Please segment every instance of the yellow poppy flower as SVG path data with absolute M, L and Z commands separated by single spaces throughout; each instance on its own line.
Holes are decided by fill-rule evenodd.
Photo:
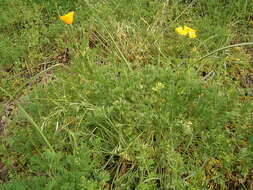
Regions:
M 196 38 L 197 36 L 196 31 L 197 33 L 197 31 L 189 27 L 185 26 L 181 27 L 177 27 L 176 29 L 176 32 L 180 34 L 180 35 L 184 35 L 184 36 L 188 35 L 190 39 L 191 38 Z
M 186 26 L 184 26 L 184 30 L 189 33 L 189 32 L 193 32 L 193 33 L 197 31 L 191 28 Z
M 196 38 L 197 37 L 196 32 L 192 31 L 189 32 L 189 37 L 192 38 Z
M 183 27 L 178 27 L 174 30 L 177 30 L 175 31 L 181 35 L 185 35 L 184 36 L 188 34 L 186 30 L 185 31 Z
M 190 38 L 196 38 L 197 37 L 196 32 L 197 31 L 189 27 L 185 26 L 184 25 L 185 32 L 186 30 Z
M 62 16 L 60 16 L 60 19 L 67 24 L 72 24 L 74 19 L 74 11 L 73 11 L 71 12 L 70 12 Z

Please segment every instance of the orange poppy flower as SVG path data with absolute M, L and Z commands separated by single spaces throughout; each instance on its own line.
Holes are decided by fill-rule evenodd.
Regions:
M 70 12 L 62 16 L 60 16 L 60 19 L 67 24 L 72 24 L 74 19 L 74 11 L 73 11 L 71 12 Z

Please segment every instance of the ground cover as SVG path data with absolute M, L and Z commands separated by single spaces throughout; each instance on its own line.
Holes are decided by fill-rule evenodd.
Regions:
M 0 121 L 1 136 L 0 159 L 0 189 L 162 189 L 253 189 L 253 138 L 252 117 L 253 75 L 253 31 L 252 1 L 239 0 L 235 1 L 175 0 L 166 1 L 144 0 L 130 2 L 126 0 L 90 1 L 67 1 L 5 0 L 0 3 L 0 33 Z M 74 10 L 74 19 L 72 24 L 64 23 L 59 17 Z

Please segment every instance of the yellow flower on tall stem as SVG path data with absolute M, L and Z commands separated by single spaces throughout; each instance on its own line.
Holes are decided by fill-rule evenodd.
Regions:
M 67 24 L 72 24 L 74 20 L 74 11 L 73 11 L 71 12 L 70 12 L 62 16 L 60 16 L 60 19 Z

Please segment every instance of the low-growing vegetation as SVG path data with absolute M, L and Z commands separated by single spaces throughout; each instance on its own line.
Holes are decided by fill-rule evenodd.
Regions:
M 194 189 L 213 190 L 253 190 L 253 41 L 253 1 L 243 0 L 232 1 L 222 0 L 213 1 L 199 0 L 141 0 L 137 1 L 121 0 L 94 1 L 84 0 L 49 0 L 45 1 L 31 0 L 1 0 L 0 5 L 0 58 L 0 134 L 1 138 L 0 155 L 0 189 L 7 190 L 39 189 L 44 190 L 86 190 L 109 189 L 124 190 L 128 189 L 147 190 L 159 189 L 164 190 Z

